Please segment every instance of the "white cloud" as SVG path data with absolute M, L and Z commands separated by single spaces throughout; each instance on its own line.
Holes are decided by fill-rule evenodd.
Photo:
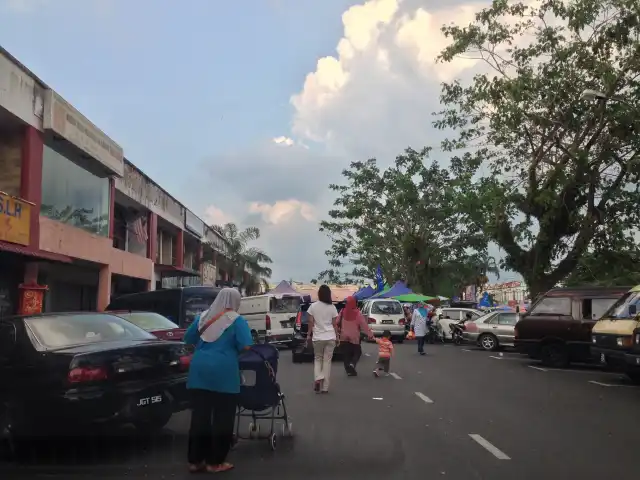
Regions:
M 280 136 L 272 139 L 275 144 L 286 146 L 293 146 L 295 142 L 291 138 L 283 136 Z
M 223 225 L 227 223 L 234 222 L 234 219 L 229 215 L 224 212 L 219 208 L 212 205 L 205 207 L 203 218 L 208 225 Z
M 317 220 L 314 207 L 311 204 L 294 199 L 277 201 L 272 204 L 257 202 L 252 202 L 249 206 L 249 213 L 261 214 L 265 222 L 274 225 L 279 225 L 288 222 L 297 215 L 301 216 L 305 221 L 312 222 Z

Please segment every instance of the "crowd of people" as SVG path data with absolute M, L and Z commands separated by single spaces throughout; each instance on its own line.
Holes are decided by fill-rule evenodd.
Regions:
M 238 357 L 244 351 L 250 349 L 253 342 L 250 329 L 246 320 L 237 313 L 241 300 L 241 294 L 235 288 L 223 288 L 216 297 L 211 306 L 194 321 L 185 334 L 184 341 L 196 347 L 189 370 L 187 386 L 191 396 L 191 419 L 188 448 L 189 471 L 193 473 L 208 472 L 213 473 L 226 472 L 235 467 L 226 460 L 233 443 L 234 421 L 241 384 Z M 313 388 L 316 393 L 325 394 L 329 392 L 332 358 L 336 346 L 341 345 L 346 374 L 351 377 L 357 376 L 357 366 L 362 354 L 361 342 L 362 336 L 376 341 L 378 348 L 377 364 L 373 373 L 376 377 L 389 375 L 394 350 L 390 331 L 384 331 L 381 338 L 376 338 L 359 308 L 355 296 L 348 297 L 345 306 L 339 313 L 334 305 L 330 288 L 323 284 L 318 291 L 318 300 L 309 307 L 307 342 L 312 342 L 314 354 Z M 429 325 L 436 313 L 431 305 L 419 304 L 413 311 L 405 308 L 405 318 L 418 341 L 418 353 L 424 356 L 424 345 Z

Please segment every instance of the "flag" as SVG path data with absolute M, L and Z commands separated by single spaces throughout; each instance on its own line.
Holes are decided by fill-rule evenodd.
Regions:
M 139 216 L 137 219 L 132 222 L 130 226 L 130 230 L 135 234 L 138 243 L 142 244 L 146 243 L 148 239 L 148 235 L 146 227 L 146 223 L 143 219 L 143 216 Z
M 376 293 L 380 292 L 385 289 L 384 288 L 384 282 L 382 272 L 380 265 L 378 265 L 375 276 Z

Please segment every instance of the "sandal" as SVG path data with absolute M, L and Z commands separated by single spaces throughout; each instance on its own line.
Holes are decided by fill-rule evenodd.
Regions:
M 230 463 L 226 462 L 222 463 L 223 464 L 212 466 L 208 466 L 206 467 L 208 472 L 213 473 L 220 473 L 227 472 L 233 469 L 234 469 L 234 465 Z
M 190 473 L 199 473 L 204 472 L 206 468 L 204 464 L 189 464 L 189 465 L 188 469 Z

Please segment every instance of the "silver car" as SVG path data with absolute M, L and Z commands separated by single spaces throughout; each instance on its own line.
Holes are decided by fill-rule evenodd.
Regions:
M 394 299 L 384 298 L 367 300 L 364 304 L 361 310 L 363 314 L 368 321 L 370 328 L 376 337 L 380 337 L 385 330 L 390 330 L 393 339 L 399 343 L 403 342 L 406 334 L 405 329 L 405 321 L 403 308 L 401 303 Z
M 500 312 L 494 311 L 483 316 L 471 322 L 466 322 L 463 337 L 465 341 L 476 344 L 485 350 L 490 351 L 494 351 L 503 346 L 513 346 L 515 334 L 514 329 L 518 319 L 518 314 L 509 312 Z

